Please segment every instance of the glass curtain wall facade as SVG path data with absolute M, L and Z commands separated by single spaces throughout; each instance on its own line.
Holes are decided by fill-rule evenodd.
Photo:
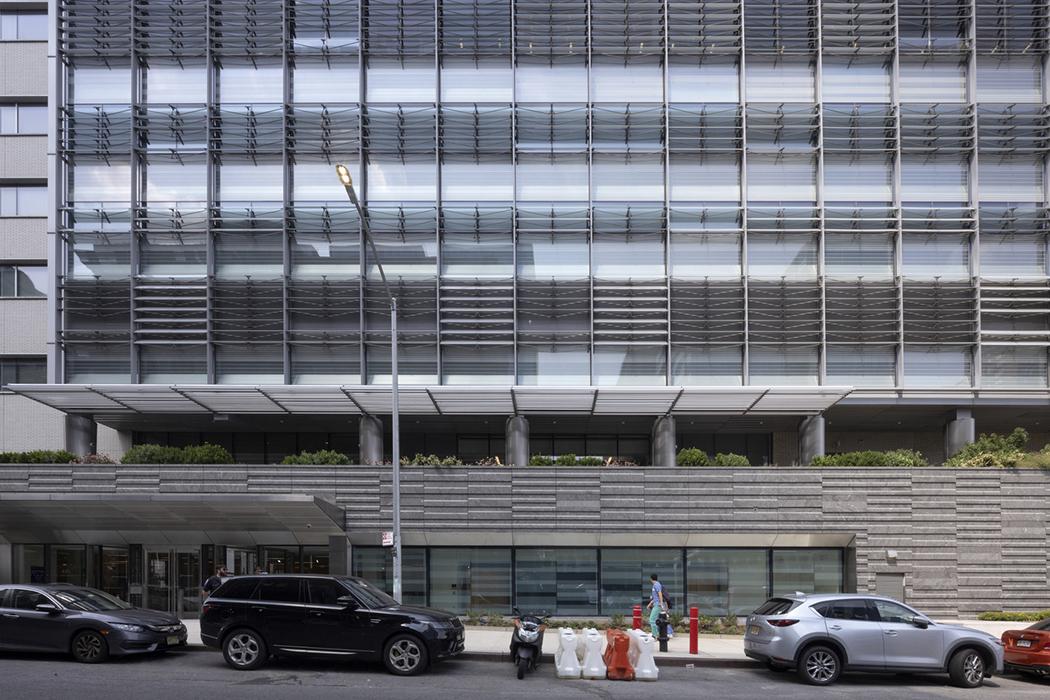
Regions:
M 654 548 L 406 547 L 403 551 L 403 595 L 406 603 L 432 606 L 460 613 L 508 613 L 514 607 L 560 615 L 630 615 L 633 606 L 649 599 L 649 574 L 656 573 L 676 602 L 676 611 L 686 614 L 689 606 L 697 606 L 703 615 L 748 615 L 771 595 L 800 591 L 811 593 L 835 593 L 844 591 L 844 552 L 840 549 L 813 548 L 803 549 Z M 357 546 L 353 547 L 353 572 L 390 591 L 392 584 L 392 562 L 389 548 Z
M 590 0 L 59 0 L 58 226 L 59 381 L 126 383 L 388 383 L 388 311 L 376 269 L 332 166 L 343 161 L 351 170 L 403 309 L 402 382 L 449 384 L 790 385 L 1046 387 L 1048 366 L 1046 166 L 1048 9 L 1041 0 L 900 0 L 893 2 Z

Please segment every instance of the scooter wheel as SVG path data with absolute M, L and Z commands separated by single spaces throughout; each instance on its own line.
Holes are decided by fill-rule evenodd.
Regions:
M 517 671 L 517 679 L 522 680 L 528 667 L 528 660 L 525 658 L 521 658 L 518 660 Z

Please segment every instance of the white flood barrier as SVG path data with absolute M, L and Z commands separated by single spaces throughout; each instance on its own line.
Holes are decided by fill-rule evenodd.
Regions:
M 591 628 L 583 631 L 582 636 L 584 644 L 584 656 L 581 677 L 588 679 L 606 679 L 606 667 L 602 655 L 602 649 L 604 641 L 603 635 L 597 629 Z
M 581 675 L 581 666 L 577 654 L 577 638 L 575 632 L 569 628 L 559 628 L 559 646 L 555 656 L 556 677 L 566 679 L 579 679 Z
M 635 670 L 635 679 L 641 681 L 657 681 L 659 672 L 655 662 L 656 639 L 650 634 L 640 630 L 630 630 L 631 640 L 631 645 L 629 653 L 629 659 Z

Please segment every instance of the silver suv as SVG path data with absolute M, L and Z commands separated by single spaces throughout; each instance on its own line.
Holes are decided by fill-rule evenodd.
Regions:
M 772 670 L 795 669 L 805 682 L 815 685 L 828 685 L 836 681 L 842 671 L 907 672 L 948 672 L 954 685 L 967 688 L 979 687 L 985 678 L 1003 670 L 1003 648 L 1000 640 L 989 634 L 965 627 L 935 623 L 920 613 L 892 599 L 870 595 L 836 594 L 807 595 L 798 593 L 769 599 L 748 617 L 744 643 L 746 656 L 763 662 Z

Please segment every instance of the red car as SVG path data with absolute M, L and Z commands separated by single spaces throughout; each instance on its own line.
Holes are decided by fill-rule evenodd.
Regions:
M 1050 676 L 1050 618 L 1036 623 L 1022 630 L 1009 630 L 1003 633 L 1001 637 L 1004 647 L 1004 658 L 1006 670 L 1013 670 L 1045 676 Z

